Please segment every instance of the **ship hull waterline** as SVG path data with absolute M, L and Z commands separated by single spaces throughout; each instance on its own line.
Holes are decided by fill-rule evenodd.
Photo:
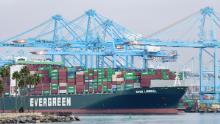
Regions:
M 184 95 L 187 88 L 185 87 L 161 87 L 159 88 L 141 88 L 133 89 L 116 93 L 106 94 L 89 94 L 73 95 L 69 94 L 57 95 L 49 95 L 31 96 L 9 97 L 1 98 L 0 103 L 1 107 L 0 112 L 14 112 L 22 109 L 26 112 L 44 112 L 48 113 L 49 112 L 53 113 L 66 112 L 70 112 L 76 114 L 175 114 L 178 112 L 176 108 L 181 97 Z

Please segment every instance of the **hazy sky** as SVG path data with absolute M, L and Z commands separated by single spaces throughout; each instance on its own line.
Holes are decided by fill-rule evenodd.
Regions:
M 0 41 L 8 38 L 12 36 L 28 29 L 43 22 L 52 16 L 56 14 L 60 14 L 67 19 L 71 20 L 83 14 L 86 10 L 91 9 L 95 9 L 99 13 L 114 20 L 120 24 L 126 27 L 132 31 L 146 35 L 150 34 L 166 26 L 171 24 L 176 21 L 189 15 L 207 6 L 214 7 L 216 11 L 220 12 L 220 0 L 0 0 L 0 13 L 1 17 L 0 30 Z M 195 51 L 195 53 L 189 55 L 194 56 L 193 54 L 199 55 Z M 186 54 L 186 56 L 190 57 Z
M 52 16 L 56 14 L 60 14 L 67 19 L 71 20 L 79 16 L 89 9 L 93 9 L 97 10 L 97 12 L 114 20 L 120 24 L 135 32 L 141 33 L 146 35 L 154 32 L 174 22 L 195 12 L 204 7 L 209 6 L 213 7 L 220 12 L 220 0 L 0 0 L 0 13 L 1 17 L 0 30 L 0 41 L 21 32 L 46 20 Z

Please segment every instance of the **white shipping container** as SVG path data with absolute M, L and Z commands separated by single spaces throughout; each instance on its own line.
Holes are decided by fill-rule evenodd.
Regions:
M 123 73 L 121 72 L 115 72 L 115 75 L 119 75 Z
M 112 88 L 117 88 L 117 85 L 112 85 Z
M 59 83 L 60 88 L 61 87 L 63 87 L 67 86 L 67 83 Z
M 149 87 L 170 87 L 174 86 L 175 80 L 151 80 L 151 86 Z
M 116 81 L 124 81 L 124 78 L 117 78 Z
M 62 83 L 68 83 L 66 82 L 59 82 Z
M 140 88 L 140 83 L 134 83 L 134 88 Z
M 77 72 L 75 73 L 81 75 L 84 74 L 84 71 L 78 71 L 80 72 Z
M 93 82 L 95 80 L 89 80 L 89 82 Z
M 59 93 L 62 94 L 66 94 L 67 92 L 67 90 L 59 90 Z
M 116 75 L 112 75 L 112 81 L 117 81 Z

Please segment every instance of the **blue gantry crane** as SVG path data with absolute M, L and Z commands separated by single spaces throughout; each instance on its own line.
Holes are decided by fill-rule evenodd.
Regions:
M 34 52 L 31 53 L 39 54 L 50 55 L 52 60 L 55 61 L 55 56 L 60 55 L 62 61 L 70 66 L 76 65 L 88 68 L 111 67 L 116 68 L 147 68 L 147 61 L 155 57 L 159 57 L 164 58 L 164 61 L 175 60 L 177 56 L 177 52 L 162 51 L 158 50 L 154 51 L 149 51 L 147 47 L 135 46 L 136 40 L 140 39 L 139 35 L 132 32 L 113 21 L 97 13 L 93 10 L 88 10 L 81 16 L 71 21 L 67 21 L 61 15 L 56 15 L 39 25 L 13 37 L 2 41 L 0 46 L 23 47 L 27 47 L 42 48 L 46 50 L 42 51 Z M 139 62 L 133 61 L 137 58 Z M 127 43 L 134 43 L 132 45 Z M 136 63 L 140 63 L 142 66 Z
M 220 92 L 219 77 L 219 68 L 218 49 L 220 46 L 219 38 L 217 34 L 219 34 L 220 32 L 220 14 L 214 11 L 214 9 L 210 7 L 205 7 L 207 8 L 202 9 L 198 12 L 193 14 L 169 27 L 165 28 L 162 30 L 151 35 L 147 38 L 145 38 L 141 39 L 139 44 L 142 45 L 162 46 L 167 47 L 179 47 L 194 48 L 198 48 L 199 50 L 199 58 L 200 80 L 200 87 L 201 93 L 218 93 Z M 213 59 L 212 68 L 207 70 L 205 63 L 205 59 L 204 54 L 205 53 Z M 211 72 L 214 76 L 212 77 L 214 78 L 213 82 L 209 82 L 211 81 L 203 78 L 207 77 Z M 171 32 L 172 36 L 169 35 Z M 178 35 L 175 34 L 180 34 Z

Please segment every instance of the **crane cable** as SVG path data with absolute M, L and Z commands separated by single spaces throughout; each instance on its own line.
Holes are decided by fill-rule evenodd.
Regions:
M 172 24 L 161 29 L 145 37 L 146 38 L 150 38 L 168 29 L 186 20 L 199 13 L 201 11 L 198 11 L 184 18 L 177 21 Z

